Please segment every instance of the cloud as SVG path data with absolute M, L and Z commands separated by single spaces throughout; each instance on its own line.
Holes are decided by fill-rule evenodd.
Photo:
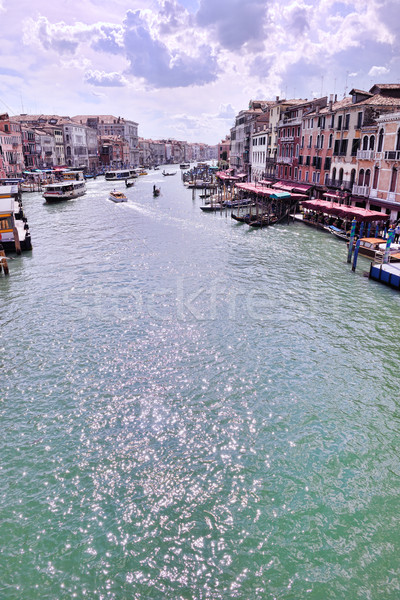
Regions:
M 267 20 L 267 9 L 268 5 L 265 0 L 201 0 L 199 9 L 196 16 L 197 24 L 201 27 L 212 27 L 215 31 L 217 41 L 225 48 L 232 51 L 238 51 L 247 43 L 253 45 L 263 45 L 267 36 L 266 24 Z
M 180 33 L 184 28 L 193 27 L 193 18 L 183 6 L 174 0 L 165 0 L 162 4 L 158 14 L 159 26 L 159 30 L 161 34 L 169 34 Z
M 368 73 L 368 75 L 373 76 L 379 76 L 388 74 L 390 71 L 390 70 L 383 66 L 373 66 Z
M 127 85 L 127 81 L 121 74 L 116 72 L 112 73 L 108 73 L 94 70 L 90 70 L 85 73 L 84 78 L 85 82 L 96 86 L 115 87 L 121 87 Z
M 120 54 L 123 52 L 122 39 L 122 28 L 113 26 L 101 25 L 96 32 L 95 39 L 93 40 L 91 45 L 94 50 L 111 54 Z
M 124 43 L 126 56 L 130 64 L 129 71 L 132 75 L 142 78 L 151 85 L 157 87 L 185 87 L 193 85 L 202 85 L 216 80 L 218 69 L 217 60 L 212 54 L 210 49 L 205 45 L 198 48 L 195 55 L 190 55 L 182 50 L 170 50 L 167 45 L 155 37 L 147 20 L 142 16 L 141 11 L 128 11 L 124 23 Z
M 309 16 L 310 10 L 311 10 L 309 6 L 300 6 L 296 3 L 295 5 L 289 7 L 285 15 L 285 27 L 286 31 L 290 33 L 296 37 L 304 35 L 310 28 Z
M 231 104 L 222 104 L 219 106 L 219 110 L 215 118 L 222 119 L 232 119 L 236 116 L 236 112 L 232 106 Z

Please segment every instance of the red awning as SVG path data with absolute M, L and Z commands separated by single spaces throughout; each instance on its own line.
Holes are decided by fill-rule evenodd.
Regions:
M 277 190 L 272 188 L 270 188 L 263 186 L 257 186 L 256 184 L 250 183 L 237 183 L 235 188 L 249 192 L 254 193 L 258 195 L 267 197 L 277 192 Z
M 327 201 L 321 200 L 314 200 L 310 201 L 305 201 L 301 204 L 306 208 L 327 214 L 338 216 L 345 219 L 351 219 L 355 218 L 357 221 L 362 222 L 386 221 L 388 217 L 385 213 L 363 209 L 358 207 L 343 205 L 341 205 Z
M 310 185 L 297 184 L 293 186 L 293 191 L 300 192 L 307 192 L 314 186 Z

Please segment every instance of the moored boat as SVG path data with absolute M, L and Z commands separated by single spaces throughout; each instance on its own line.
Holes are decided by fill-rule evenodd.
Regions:
M 10 250 L 20 254 L 22 250 L 32 250 L 32 245 L 27 220 L 23 213 L 21 201 L 19 199 L 17 186 L 0 186 L 0 243 L 5 250 Z
M 358 252 L 359 254 L 376 261 L 382 260 L 382 258 L 385 252 L 387 241 L 383 238 L 360 238 L 360 243 Z M 400 244 L 394 243 L 391 244 L 389 258 L 390 256 L 390 262 L 400 262 Z M 355 241 L 352 248 L 355 249 Z

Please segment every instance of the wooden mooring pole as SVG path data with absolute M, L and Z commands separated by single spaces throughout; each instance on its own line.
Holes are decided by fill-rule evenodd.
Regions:
M 2 269 L 4 270 L 4 274 L 6 275 L 9 275 L 9 271 L 7 259 L 3 248 L 2 244 L 0 244 L 0 274 Z

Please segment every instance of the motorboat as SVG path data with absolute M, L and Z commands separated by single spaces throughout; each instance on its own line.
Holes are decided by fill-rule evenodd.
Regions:
M 386 249 L 387 241 L 383 238 L 375 238 L 368 237 L 364 238 L 360 238 L 359 250 L 358 251 L 359 254 L 376 261 L 382 260 L 384 254 Z M 390 256 L 390 262 L 400 262 L 400 244 L 392 243 L 390 247 L 389 258 Z M 356 241 L 354 241 L 353 250 L 355 249 Z
M 109 199 L 116 203 L 121 202 L 127 202 L 128 199 L 127 199 L 126 195 L 122 192 L 120 192 L 115 190 L 109 193 Z

